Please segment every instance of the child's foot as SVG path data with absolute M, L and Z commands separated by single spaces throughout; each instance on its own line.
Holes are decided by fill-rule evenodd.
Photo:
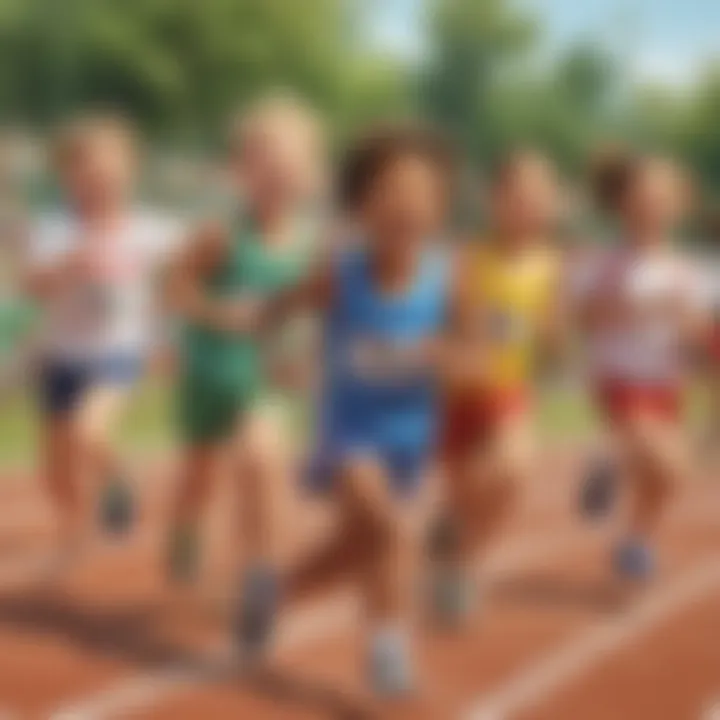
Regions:
M 276 571 L 271 567 L 259 564 L 245 572 L 240 591 L 240 596 L 234 626 L 235 639 L 243 659 L 252 661 L 258 659 L 264 654 L 272 640 L 276 624 L 279 602 L 279 579 Z
M 386 630 L 377 633 L 372 639 L 369 651 L 368 666 L 369 679 L 372 689 L 378 696 L 386 698 L 395 698 L 404 696 L 412 693 L 415 687 L 415 679 L 413 665 L 408 647 L 407 639 L 401 631 Z
M 428 550 L 431 570 L 429 591 L 433 614 L 443 625 L 454 626 L 461 624 L 471 613 L 474 605 L 475 589 L 470 576 L 456 559 L 458 547 L 457 529 L 449 517 L 440 517 L 434 525 L 429 536 Z
M 654 552 L 649 546 L 638 540 L 626 540 L 616 547 L 613 560 L 616 572 L 621 576 L 629 579 L 641 581 L 649 578 L 654 572 L 656 564 Z
M 440 563 L 436 563 L 432 571 L 431 588 L 433 612 L 436 619 L 443 625 L 449 627 L 456 627 L 462 625 L 471 615 L 475 607 L 477 594 L 475 584 L 469 572 L 457 565 L 444 565 Z
M 115 476 L 105 484 L 102 490 L 100 501 L 100 517 L 102 528 L 109 534 L 119 535 L 127 533 L 133 524 L 135 512 L 134 500 L 131 487 L 127 480 L 119 476 Z
M 580 503 L 581 514 L 590 519 L 599 519 L 607 516 L 612 509 L 616 500 L 617 481 L 616 468 L 611 461 L 604 459 L 597 459 L 590 466 L 581 486 Z
M 190 584 L 196 580 L 199 570 L 200 543 L 198 530 L 193 524 L 181 524 L 174 528 L 171 533 L 167 560 L 169 576 L 173 582 L 180 584 Z

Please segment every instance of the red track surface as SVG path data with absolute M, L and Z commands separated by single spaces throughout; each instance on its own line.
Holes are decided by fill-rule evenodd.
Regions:
M 169 471 L 145 470 L 145 513 L 133 539 L 123 545 L 99 547 L 54 584 L 38 583 L 38 564 L 52 541 L 46 529 L 47 514 L 37 487 L 30 482 L 0 489 L 3 511 L 0 517 L 0 718 L 59 718 L 85 718 L 125 717 L 179 720 L 186 718 L 326 718 L 361 717 L 446 719 L 464 717 L 499 701 L 500 717 L 542 720 L 701 720 L 720 696 L 720 571 L 706 581 L 703 574 L 720 565 L 720 486 L 701 478 L 683 493 L 663 530 L 660 545 L 662 568 L 654 583 L 641 590 L 619 586 L 605 562 L 609 546 L 603 535 L 578 521 L 572 507 L 577 453 L 556 453 L 548 459 L 490 565 L 485 603 L 469 629 L 456 634 L 423 628 L 420 644 L 423 692 L 412 702 L 383 707 L 370 700 L 362 686 L 361 658 L 362 628 L 335 595 L 315 600 L 288 618 L 287 643 L 301 630 L 307 634 L 280 650 L 269 677 L 251 681 L 221 667 L 207 668 L 207 661 L 226 641 L 227 593 L 232 584 L 233 534 L 222 511 L 233 503 L 219 501 L 208 524 L 208 567 L 203 584 L 193 592 L 178 593 L 165 585 L 161 568 L 166 481 Z M 298 504 L 298 528 L 287 534 L 289 547 L 321 530 L 324 512 Z M 570 652 L 572 672 L 565 671 L 557 656 Z M 593 644 L 614 634 L 618 636 L 599 652 Z M 314 624 L 299 627 L 300 617 Z

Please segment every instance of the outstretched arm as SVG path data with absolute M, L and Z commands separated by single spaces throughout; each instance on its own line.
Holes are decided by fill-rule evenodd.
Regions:
M 182 250 L 167 268 L 165 282 L 165 296 L 168 307 L 190 322 L 227 332 L 249 332 L 253 330 L 258 312 L 257 303 L 250 298 L 211 298 L 204 289 L 204 282 L 226 260 L 229 249 L 229 238 L 226 228 L 216 223 L 207 223 L 196 230 Z
M 331 264 L 327 258 L 323 258 L 304 278 L 294 285 L 279 292 L 267 301 L 261 313 L 261 327 L 263 331 L 269 331 L 281 323 L 289 316 L 299 311 L 316 310 L 321 310 L 329 306 L 332 301 L 334 290 L 334 279 Z

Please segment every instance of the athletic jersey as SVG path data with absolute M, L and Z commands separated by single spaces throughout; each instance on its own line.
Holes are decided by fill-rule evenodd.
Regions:
M 204 293 L 217 298 L 239 298 L 243 296 L 260 299 L 295 284 L 307 271 L 315 255 L 316 239 L 308 226 L 300 227 L 293 242 L 276 248 L 265 243 L 249 222 L 240 222 L 233 230 L 229 252 L 224 262 L 205 281 Z M 191 323 L 184 333 L 184 364 L 187 372 L 252 390 L 262 382 L 262 369 L 264 353 L 255 337 L 237 333 L 230 333 Z M 284 346 L 295 328 L 291 321 L 278 330 L 273 337 L 264 339 L 264 345 Z
M 676 255 L 660 251 L 640 252 L 627 249 L 616 249 L 594 258 L 592 264 L 580 269 L 575 281 L 574 294 L 578 306 L 595 306 L 595 317 L 587 331 L 586 343 L 591 373 L 597 378 L 637 382 L 674 383 L 681 377 L 684 367 L 683 316 L 687 310 L 701 309 L 707 305 L 707 290 L 696 267 Z
M 373 284 L 367 252 L 362 249 L 351 249 L 341 254 L 335 262 L 335 294 L 326 324 L 324 341 L 323 428 L 326 443 L 348 446 L 412 451 L 430 443 L 434 437 L 436 414 L 436 384 L 432 373 L 403 352 L 433 337 L 443 324 L 446 307 L 447 265 L 441 253 L 427 250 L 421 258 L 413 281 L 404 293 L 390 296 L 381 294 Z
M 70 213 L 56 213 L 41 217 L 31 230 L 28 264 L 32 270 L 56 266 L 87 242 L 95 259 L 86 278 L 56 294 L 41 307 L 43 336 L 42 344 L 45 355 L 58 359 L 83 360 L 114 353 L 140 354 L 146 350 L 154 335 L 156 314 L 153 300 L 155 273 L 181 238 L 181 225 L 171 218 L 142 209 L 134 209 L 112 230 L 99 237 L 87 238 L 87 231 L 79 220 Z
M 504 389 L 521 387 L 530 381 L 539 334 L 549 312 L 556 286 L 559 262 L 553 252 L 543 247 L 532 248 L 515 255 L 506 254 L 491 245 L 484 244 L 472 247 L 468 261 L 470 302 L 478 307 L 478 322 L 483 324 L 481 331 L 485 339 L 482 362 L 487 367 L 482 382 L 484 387 Z

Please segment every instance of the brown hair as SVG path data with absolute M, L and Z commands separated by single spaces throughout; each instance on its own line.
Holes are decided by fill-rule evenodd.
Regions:
M 275 91 L 260 97 L 247 106 L 235 113 L 230 123 L 229 134 L 229 143 L 232 150 L 239 149 L 249 134 L 269 121 L 284 120 L 298 128 L 301 133 L 306 137 L 309 143 L 319 148 L 323 146 L 324 127 L 318 114 L 312 106 L 300 97 L 289 93 Z
M 604 210 L 613 212 L 617 211 L 623 198 L 645 162 L 644 158 L 619 148 L 613 148 L 602 151 L 593 159 L 591 165 L 591 185 L 598 205 Z
M 452 149 L 443 135 L 434 129 L 425 125 L 404 123 L 402 124 L 386 124 L 375 127 L 361 136 L 348 150 L 341 165 L 339 180 L 339 199 L 344 206 L 351 209 L 362 203 L 376 179 L 387 167 L 399 159 L 406 157 L 418 157 L 434 168 L 448 186 L 452 185 L 455 173 L 455 164 Z
M 512 150 L 498 157 L 489 164 L 488 175 L 489 182 L 493 186 L 501 185 L 508 181 L 517 171 L 527 164 L 537 164 L 552 169 L 553 166 L 551 161 L 546 154 L 535 148 L 527 147 Z
M 61 125 L 55 134 L 51 144 L 50 153 L 50 161 L 56 169 L 61 169 L 71 162 L 90 144 L 99 139 L 105 140 L 109 139 L 123 146 L 130 155 L 136 155 L 139 150 L 139 144 L 134 125 L 127 117 L 116 113 L 104 113 L 98 112 L 84 114 L 73 118 Z
M 650 167 L 662 165 L 675 175 L 679 187 L 689 200 L 693 192 L 693 179 L 686 169 L 673 158 L 665 156 L 641 154 L 615 149 L 604 152 L 596 157 L 592 165 L 592 184 L 596 200 L 602 209 L 611 212 L 617 212 L 628 191 L 639 176 Z

